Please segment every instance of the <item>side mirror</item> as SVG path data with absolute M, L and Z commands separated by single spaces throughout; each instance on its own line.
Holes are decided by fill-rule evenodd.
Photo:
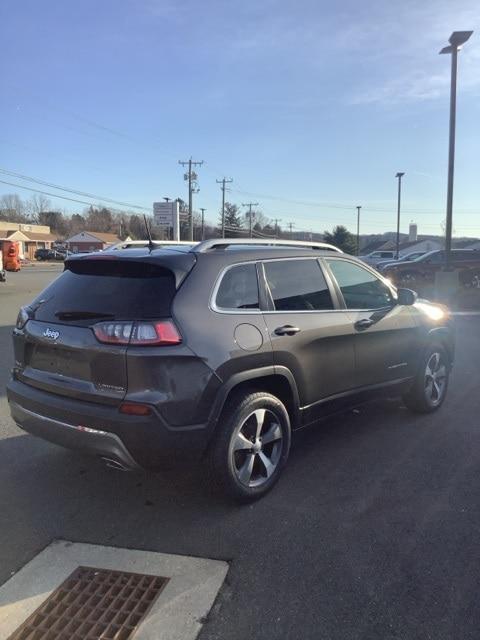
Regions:
M 399 288 L 397 291 L 398 298 L 397 299 L 397 304 L 409 306 L 414 304 L 418 297 L 417 293 L 412 290 L 405 288 Z

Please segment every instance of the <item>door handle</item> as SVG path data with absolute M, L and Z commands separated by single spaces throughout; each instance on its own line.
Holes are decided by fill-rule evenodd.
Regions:
M 355 329 L 360 330 L 366 329 L 374 324 L 374 322 L 371 318 L 368 318 L 357 321 L 354 325 Z
M 287 335 L 292 336 L 297 333 L 300 332 L 300 328 L 298 327 L 293 326 L 289 325 L 285 325 L 275 329 L 274 333 L 277 335 Z

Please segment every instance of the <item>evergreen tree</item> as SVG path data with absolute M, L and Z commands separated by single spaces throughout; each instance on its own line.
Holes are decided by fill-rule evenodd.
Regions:
M 324 231 L 324 241 L 337 247 L 346 253 L 352 254 L 356 254 L 356 239 L 343 225 L 337 225 L 332 232 Z
M 229 202 L 225 202 L 225 219 L 226 235 L 228 235 L 229 229 L 242 229 L 242 218 L 240 210 L 238 206 Z M 221 229 L 222 223 L 222 214 L 220 210 L 219 226 Z

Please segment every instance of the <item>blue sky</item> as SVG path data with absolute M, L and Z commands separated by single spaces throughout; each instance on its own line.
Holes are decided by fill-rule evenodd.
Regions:
M 148 207 L 163 196 L 187 196 L 179 161 L 192 157 L 206 162 L 198 171 L 200 190 L 194 205 L 206 207 L 208 219 L 217 220 L 221 194 L 215 180 L 225 175 L 234 179 L 229 199 L 237 203 L 255 199 L 266 216 L 294 222 L 297 229 L 324 230 L 338 223 L 355 230 L 355 204 L 362 205 L 362 232 L 377 232 L 395 229 L 397 171 L 405 171 L 402 230 L 406 231 L 410 220 L 417 221 L 421 233 L 440 233 L 445 207 L 448 131 L 449 56 L 437 55 L 453 30 L 472 29 L 476 31 L 459 56 L 459 79 L 454 224 L 456 235 L 480 236 L 480 13 L 477 0 L 451 1 L 402 1 L 245 0 L 236 3 L 219 0 L 111 0 L 74 2 L 70 0 L 3 0 L 0 17 L 2 98 L 0 105 L 0 167 L 59 184 Z M 54 204 L 70 211 L 82 210 L 82 206 L 51 198 Z M 0 183 L 0 195 L 15 191 L 25 197 L 32 194 Z M 31 183 L 1 176 L 8 181 L 35 187 Z

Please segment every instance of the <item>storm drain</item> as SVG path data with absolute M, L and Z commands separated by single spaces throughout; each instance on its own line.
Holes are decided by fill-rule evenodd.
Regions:
M 87 567 L 78 567 L 34 612 L 7 640 L 126 640 L 133 637 L 134 633 L 168 581 L 168 578 L 149 575 Z

